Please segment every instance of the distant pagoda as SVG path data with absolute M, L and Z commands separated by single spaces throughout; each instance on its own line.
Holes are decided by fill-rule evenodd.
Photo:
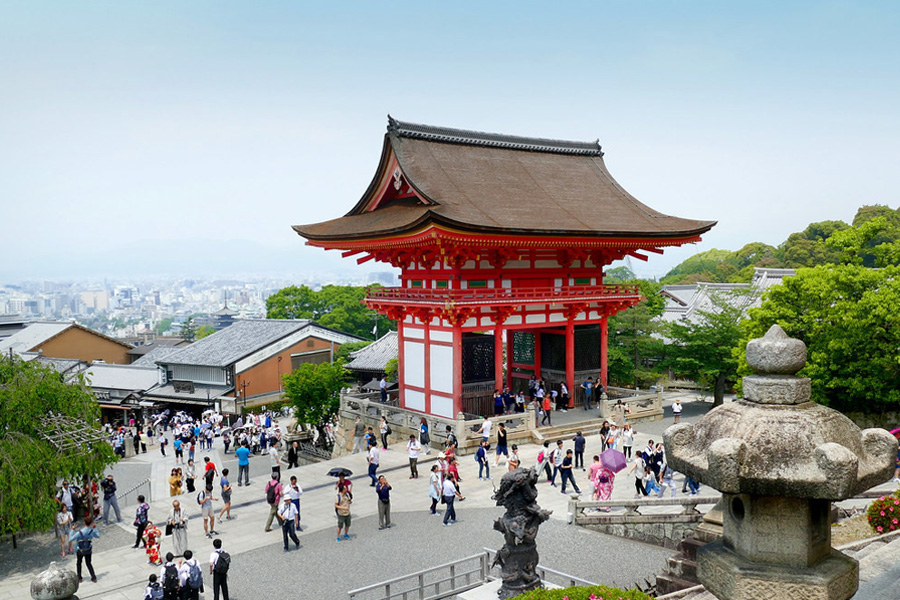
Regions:
M 572 392 L 581 376 L 598 375 L 605 386 L 607 379 L 607 319 L 642 299 L 636 286 L 603 284 L 603 267 L 627 256 L 647 260 L 642 251 L 661 253 L 664 248 L 695 242 L 716 223 L 672 217 L 647 207 L 625 191 L 608 172 L 599 143 L 526 138 L 406 123 L 390 118 L 377 173 L 359 202 L 342 218 L 293 228 L 313 246 L 342 250 L 344 257 L 359 255 L 358 264 L 375 259 L 401 269 L 401 287 L 369 289 L 366 305 L 399 322 L 400 396 L 402 407 L 452 419 L 459 412 L 487 414 L 493 389 L 523 387 L 533 373 L 553 386 L 564 380 Z M 506 379 L 503 375 L 504 332 L 507 345 Z

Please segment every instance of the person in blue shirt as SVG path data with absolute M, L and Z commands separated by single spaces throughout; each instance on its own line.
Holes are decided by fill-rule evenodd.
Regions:
M 246 485 L 250 485 L 249 476 L 249 458 L 251 453 L 246 443 L 237 448 L 234 453 L 238 460 L 238 473 L 237 482 L 238 486 Z M 243 484 L 242 481 L 242 475 L 243 477 Z
M 591 400 L 594 384 L 591 376 L 580 386 L 584 391 L 584 410 L 591 410 Z
M 179 437 L 175 437 L 173 441 L 173 446 L 175 453 L 175 464 L 183 464 L 183 447 L 182 449 L 183 442 Z
M 487 457 L 486 448 L 488 444 L 487 440 L 483 440 L 476 453 L 476 460 L 479 466 L 479 474 L 478 479 L 480 480 L 485 479 L 490 480 L 490 466 Z M 481 477 L 484 471 L 485 476 Z
M 82 582 L 82 561 L 86 564 L 88 570 L 91 576 L 91 581 L 97 583 L 97 578 L 91 562 L 92 550 L 92 539 L 99 539 L 100 535 L 91 516 L 86 516 L 84 522 L 84 527 L 80 529 L 72 531 L 69 537 L 70 544 L 75 542 L 76 548 L 76 569 L 78 581 Z

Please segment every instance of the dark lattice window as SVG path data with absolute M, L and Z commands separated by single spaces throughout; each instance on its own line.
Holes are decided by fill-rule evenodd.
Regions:
M 534 334 L 521 331 L 513 331 L 513 362 L 519 364 L 530 365 L 534 365 L 535 356 L 534 355 Z
M 464 336 L 462 346 L 462 383 L 493 380 L 495 376 L 494 359 L 494 336 L 488 335 L 473 334 Z
M 575 349 L 575 371 L 588 371 L 600 368 L 600 331 L 599 326 L 593 325 L 585 325 L 587 326 L 576 327 L 574 343 Z
M 574 336 L 575 358 L 575 371 L 600 369 L 600 334 L 599 327 L 594 325 L 575 326 Z M 565 335 L 545 334 L 541 336 L 541 368 L 561 371 L 565 371 L 566 366 L 565 343 Z

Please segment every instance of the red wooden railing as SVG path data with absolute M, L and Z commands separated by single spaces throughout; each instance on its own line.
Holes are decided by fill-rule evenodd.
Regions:
M 387 304 L 402 304 L 445 305 L 449 303 L 456 305 L 499 304 L 515 304 L 545 302 L 622 300 L 641 298 L 637 285 L 601 285 L 599 286 L 554 286 L 502 288 L 437 289 L 394 287 L 373 287 L 367 289 L 367 300 Z

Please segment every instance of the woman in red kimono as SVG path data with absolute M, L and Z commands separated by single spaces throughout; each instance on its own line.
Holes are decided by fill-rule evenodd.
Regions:
M 143 539 L 146 546 L 146 552 L 149 564 L 159 565 L 163 564 L 159 552 L 162 534 L 159 528 L 155 526 L 151 521 L 144 530 Z

